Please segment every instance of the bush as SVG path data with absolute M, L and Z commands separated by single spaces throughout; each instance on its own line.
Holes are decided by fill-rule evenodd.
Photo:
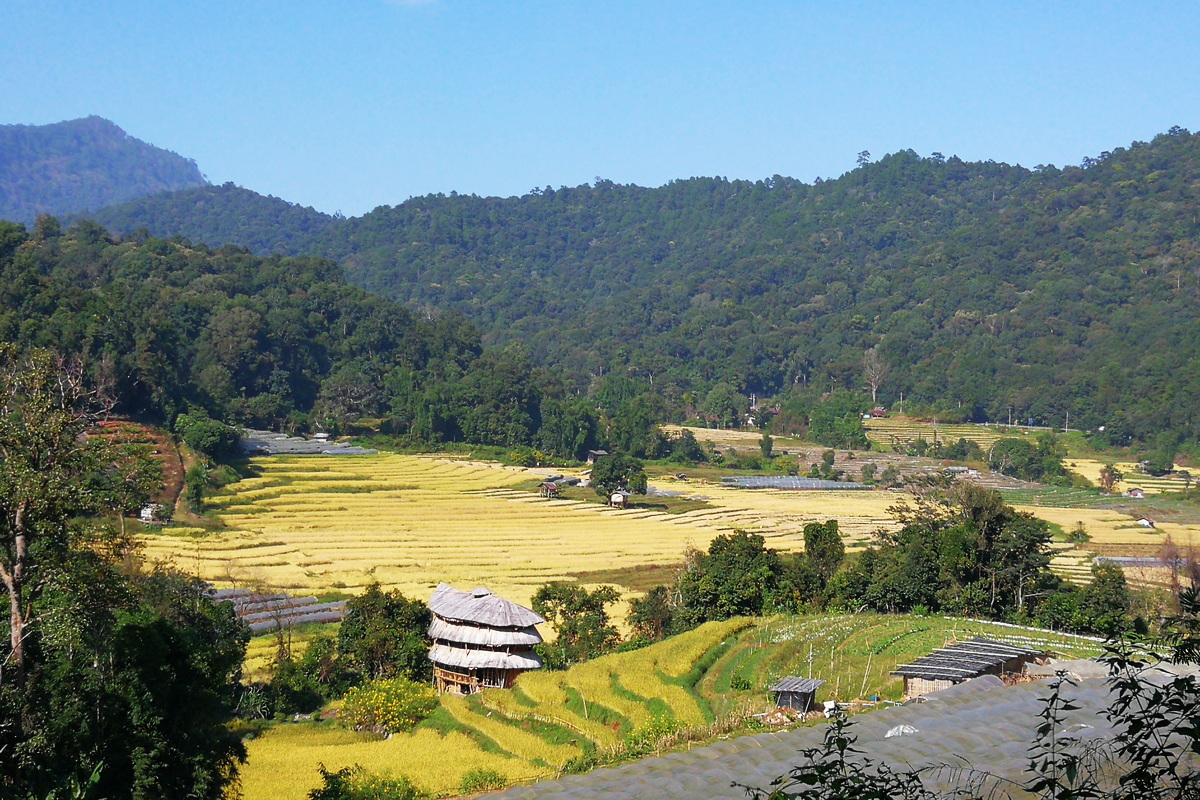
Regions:
M 673 717 L 666 714 L 654 714 L 645 725 L 634 730 L 626 738 L 625 743 L 627 751 L 631 754 L 646 754 L 658 748 L 660 742 L 665 738 L 679 731 L 682 727 L 681 723 Z
M 493 769 L 480 767 L 476 767 L 466 772 L 461 780 L 460 789 L 461 794 L 472 794 L 491 790 L 502 789 L 506 787 L 508 782 L 504 775 Z
M 404 678 L 392 678 L 377 681 L 353 688 L 345 695 L 343 707 L 338 718 L 340 723 L 355 730 L 365 730 L 385 734 L 407 731 L 428 716 L 437 707 L 437 696 L 432 687 Z
M 185 486 L 188 506 L 195 514 L 203 513 L 205 497 L 207 493 L 208 481 L 208 470 L 202 463 L 196 463 L 187 470 L 185 477 Z
M 747 691 L 752 689 L 752 684 L 750 680 L 739 674 L 734 674 L 730 679 L 730 687 L 732 690 Z
M 179 414 L 176 419 L 174 427 L 176 432 L 191 448 L 212 458 L 233 452 L 236 448 L 240 437 L 239 432 L 233 428 L 220 422 L 201 415 Z
M 241 480 L 241 477 L 234 468 L 228 465 L 220 465 L 209 471 L 207 478 L 209 485 L 214 488 L 220 489 L 237 482 Z
M 311 790 L 308 795 L 309 800 L 420 800 L 428 795 L 418 789 L 404 776 L 393 777 L 368 772 L 358 765 L 333 772 L 328 771 L 323 763 L 318 766 L 322 781 L 322 786 Z

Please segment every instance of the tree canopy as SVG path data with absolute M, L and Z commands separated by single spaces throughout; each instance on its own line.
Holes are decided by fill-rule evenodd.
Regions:
M 234 780 L 245 749 L 227 726 L 237 699 L 248 632 L 236 618 L 231 605 L 213 603 L 203 583 L 167 569 L 141 567 L 133 542 L 105 519 L 145 500 L 152 475 L 137 463 L 145 454 L 112 440 L 93 424 L 106 396 L 87 383 L 82 364 L 36 350 L 23 354 L 8 344 L 0 347 L 0 575 L 10 610 L 2 627 L 8 641 L 0 651 L 0 796 L 60 796 L 71 784 L 90 781 L 98 796 L 146 799 L 165 797 L 221 798 Z
M 649 189 L 599 180 L 591 185 L 538 190 L 518 198 L 428 195 L 330 225 L 318 234 L 301 217 L 275 233 L 289 247 L 343 262 L 352 282 L 415 307 L 457 310 L 479 325 L 487 343 L 524 342 L 534 363 L 563 369 L 570 392 L 585 392 L 600 375 L 634 380 L 664 399 L 667 416 L 702 416 L 728 426 L 746 410 L 749 396 L 786 398 L 789 393 L 852 390 L 865 400 L 922 404 L 946 421 L 1019 419 L 1096 430 L 1110 443 L 1151 442 L 1166 429 L 1185 442 L 1200 441 L 1200 419 L 1192 412 L 1200 399 L 1200 287 L 1195 268 L 1200 232 L 1191 210 L 1200 169 L 1200 137 L 1178 127 L 1147 142 L 1134 142 L 1073 166 L 1028 168 L 900 151 L 863 164 L 841 177 L 809 184 L 779 176 L 757 181 L 693 178 Z M 212 205 L 171 198 L 172 215 L 126 214 L 120 234 L 146 224 L 157 234 L 204 238 Z M 259 237 L 253 243 L 269 253 L 276 244 Z M 275 213 L 253 209 L 247 196 L 244 216 Z

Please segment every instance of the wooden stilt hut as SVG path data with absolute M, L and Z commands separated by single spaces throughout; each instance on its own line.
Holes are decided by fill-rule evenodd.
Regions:
M 459 591 L 442 582 L 433 593 L 429 605 L 433 617 L 428 633 L 433 642 L 427 658 L 434 663 L 434 682 L 439 693 L 471 694 L 485 688 L 510 688 L 518 674 L 542 667 L 542 662 L 532 648 L 543 640 L 536 628 L 544 619 L 529 609 L 496 596 L 486 588 L 478 587 L 470 592 Z

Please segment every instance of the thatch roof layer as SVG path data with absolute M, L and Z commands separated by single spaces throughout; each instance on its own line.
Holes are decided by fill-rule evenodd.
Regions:
M 467 649 L 435 644 L 428 653 L 428 659 L 438 665 L 462 669 L 471 669 L 492 668 L 510 670 L 532 670 L 541 668 L 542 660 L 532 652 L 508 653 L 502 651 Z
M 428 629 L 428 636 L 434 640 L 490 647 L 531 647 L 544 641 L 533 625 L 520 630 L 495 628 L 461 624 L 434 617 Z
M 510 628 L 521 629 L 546 622 L 543 618 L 529 609 L 496 596 L 486 589 L 479 586 L 471 592 L 465 592 L 454 589 L 442 582 L 434 592 L 429 603 L 431 613 L 445 620 L 475 623 L 495 628 Z

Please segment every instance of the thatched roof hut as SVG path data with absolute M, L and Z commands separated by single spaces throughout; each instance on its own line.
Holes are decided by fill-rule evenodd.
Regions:
M 529 609 L 494 595 L 486 588 L 477 587 L 470 592 L 459 591 L 442 582 L 435 590 L 429 604 L 433 617 L 428 633 L 433 642 L 427 657 L 434 663 L 434 678 L 438 691 L 468 694 L 490 687 L 509 688 L 519 674 L 543 666 L 533 648 L 543 640 L 536 628 L 544 619 Z

